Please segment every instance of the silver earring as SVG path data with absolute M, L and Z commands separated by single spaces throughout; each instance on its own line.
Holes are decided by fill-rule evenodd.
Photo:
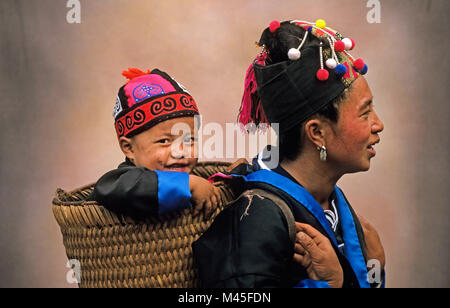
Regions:
M 327 150 L 325 146 L 321 146 L 323 147 L 317 147 L 317 150 L 321 151 L 320 152 L 320 160 L 322 161 L 326 161 L 327 159 Z

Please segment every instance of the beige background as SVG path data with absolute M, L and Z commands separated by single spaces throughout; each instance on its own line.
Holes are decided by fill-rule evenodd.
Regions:
M 245 70 L 258 51 L 254 43 L 272 19 L 324 19 L 332 26 L 355 39 L 357 46 L 353 54 L 364 58 L 369 65 L 368 79 L 375 96 L 376 108 L 386 127 L 370 172 L 346 176 L 340 183 L 355 208 L 378 228 L 387 253 L 387 286 L 392 287 L 450 287 L 448 201 L 449 157 L 449 89 L 449 17 L 450 2 L 446 0 L 382 0 L 381 24 L 368 24 L 366 0 L 314 1 L 289 0 L 277 1 L 235 0 L 219 1 L 81 0 L 81 24 L 67 24 L 66 19 L 66 0 L 0 0 L 0 84 L 1 104 L 0 117 L 1 167 L 0 250 L 0 287 L 74 287 L 66 282 L 66 258 L 59 229 L 52 215 L 50 203 L 57 186 L 70 190 L 95 181 L 105 172 L 116 167 L 123 157 L 117 147 L 112 121 L 112 110 L 117 89 L 125 82 L 120 71 L 133 66 L 144 69 L 157 67 L 167 72 L 186 86 L 195 97 L 206 122 L 233 122 L 239 109 Z

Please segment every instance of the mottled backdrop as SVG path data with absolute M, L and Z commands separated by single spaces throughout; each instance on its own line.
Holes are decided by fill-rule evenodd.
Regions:
M 245 70 L 258 51 L 254 43 L 271 20 L 304 19 L 313 21 L 320 18 L 356 40 L 358 46 L 353 53 L 364 58 L 369 65 L 368 79 L 375 96 L 376 108 L 386 127 L 370 172 L 346 176 L 340 183 L 355 208 L 378 228 L 387 252 L 387 286 L 392 287 L 450 287 L 448 202 L 449 174 L 449 102 L 449 39 L 449 0 L 381 0 L 381 23 L 367 23 L 367 0 L 314 1 L 292 0 L 275 1 L 244 0 L 211 1 L 81 0 L 81 24 L 69 24 L 66 20 L 66 0 L 0 0 L 0 92 L 1 96 L 0 125 L 1 146 L 0 165 L 0 287 L 73 287 L 66 280 L 66 258 L 59 229 L 51 211 L 51 200 L 57 187 L 70 190 L 95 181 L 103 173 L 114 168 L 122 159 L 113 129 L 112 110 L 117 89 L 125 82 L 120 72 L 127 67 L 160 68 L 182 82 L 195 97 L 206 122 L 233 123 L 239 108 Z

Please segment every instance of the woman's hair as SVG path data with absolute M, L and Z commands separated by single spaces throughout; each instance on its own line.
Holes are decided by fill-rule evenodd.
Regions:
M 258 43 L 259 46 L 264 46 L 269 52 L 269 57 L 266 61 L 267 64 L 273 64 L 289 60 L 288 55 L 289 48 L 297 48 L 300 44 L 306 30 L 299 26 L 286 21 L 281 23 L 280 27 L 275 34 L 271 32 L 269 28 L 265 29 Z M 322 40 L 310 34 L 302 49 L 304 49 L 313 46 L 318 46 Z
M 284 160 L 292 161 L 296 159 L 301 153 L 303 146 L 304 128 L 304 124 L 310 119 L 307 119 L 286 132 L 279 135 L 279 147 L 280 163 Z M 333 123 L 337 123 L 339 116 L 339 104 L 346 99 L 351 88 L 351 86 L 345 90 L 336 98 L 316 113 L 314 116 L 320 116 L 329 120 L 333 122 Z
M 303 37 L 306 30 L 296 25 L 289 22 L 283 22 L 275 35 L 268 29 L 265 30 L 260 38 L 259 45 L 264 46 L 268 51 L 270 57 L 266 60 L 267 64 L 274 64 L 288 60 L 288 53 L 289 49 L 298 47 L 301 42 L 299 38 Z M 280 133 L 279 138 L 280 161 L 287 160 L 295 160 L 301 153 L 303 145 L 304 125 L 308 120 L 305 120 L 286 132 Z M 315 116 L 319 115 L 335 123 L 338 121 L 339 112 L 338 108 L 339 104 L 345 99 L 350 88 L 347 88 L 337 97 L 316 113 Z M 320 43 L 320 39 L 310 35 L 303 48 L 305 49 L 311 46 L 318 46 Z

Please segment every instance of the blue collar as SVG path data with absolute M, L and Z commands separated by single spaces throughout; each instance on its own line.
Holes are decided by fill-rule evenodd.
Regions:
M 325 216 L 323 209 L 307 190 L 301 186 L 295 183 L 291 180 L 275 172 L 268 170 L 260 170 L 249 174 L 243 178 L 248 182 L 259 182 L 268 184 L 287 193 L 308 210 L 319 222 L 326 231 L 329 237 L 337 249 L 338 245 L 335 236 Z M 336 200 L 336 204 L 341 222 L 343 238 L 345 244 L 344 248 L 346 257 L 351 265 L 355 273 L 361 287 L 365 287 L 369 288 L 370 286 L 367 280 L 367 269 L 352 214 L 341 190 L 335 185 Z

